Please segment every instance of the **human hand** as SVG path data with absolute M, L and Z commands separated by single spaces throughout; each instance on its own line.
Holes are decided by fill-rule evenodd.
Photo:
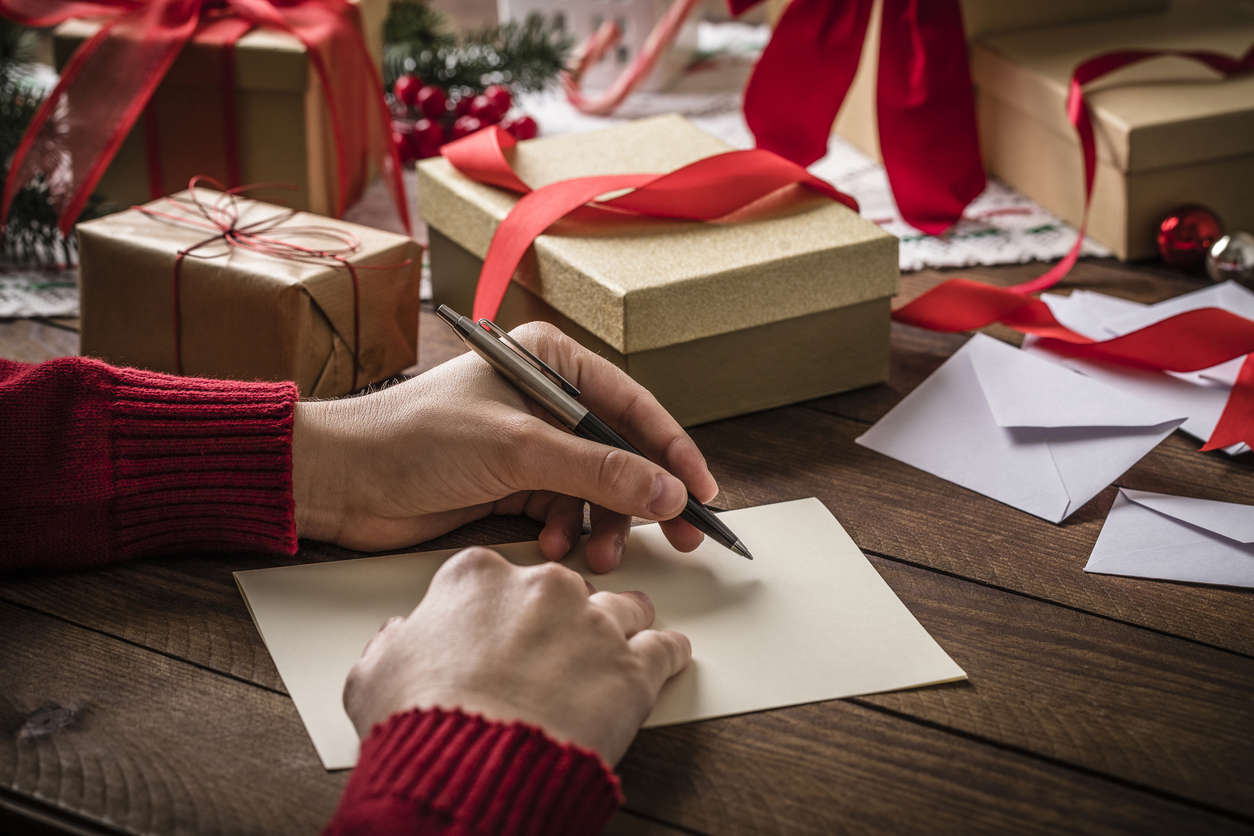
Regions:
M 583 501 L 590 501 L 592 530 L 586 549 L 588 564 L 594 571 L 608 571 L 618 565 L 632 515 L 659 521 L 670 542 L 680 551 L 690 551 L 702 542 L 701 532 L 676 517 L 684 508 L 688 490 L 700 501 L 710 501 L 719 490 L 696 444 L 650 393 L 617 368 L 545 323 L 528 323 L 510 333 L 583 391 L 581 401 L 657 462 L 576 437 L 556 423 L 547 411 L 521 394 L 470 351 L 404 383 L 371 395 L 328 401 L 298 402 L 295 415 L 292 472 L 298 534 L 368 551 L 420 543 L 487 514 L 525 514 L 546 524 L 539 537 L 543 554 L 556 561 L 568 553 L 582 531 Z
M 688 639 L 678 632 L 647 629 L 655 618 L 652 604 L 642 592 L 594 592 L 579 574 L 557 563 L 520 568 L 489 549 L 471 548 L 452 557 L 437 571 L 423 600 L 407 617 L 390 619 L 368 645 L 347 676 L 344 692 L 345 709 L 363 739 L 372 727 L 397 712 L 415 708 L 457 708 L 503 722 L 516 720 L 542 728 L 553 738 L 591 749 L 612 766 L 620 759 L 655 702 L 663 684 L 686 667 L 692 655 Z

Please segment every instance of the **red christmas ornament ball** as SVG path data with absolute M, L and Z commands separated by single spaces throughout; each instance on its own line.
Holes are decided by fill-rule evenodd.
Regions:
M 443 126 L 438 122 L 423 118 L 416 121 L 410 134 L 410 145 L 414 159 L 423 159 L 437 155 L 445 137 Z
M 453 124 L 451 134 L 451 139 L 455 140 L 472 133 L 484 127 L 483 123 L 475 116 L 467 115 L 457 118 Z
M 398 77 L 394 83 L 393 92 L 395 99 L 410 108 L 416 107 L 416 95 L 423 86 L 422 81 L 417 77 L 411 74 L 406 74 Z
M 506 121 L 502 125 L 503 129 L 519 140 L 525 140 L 535 138 L 538 134 L 538 128 L 537 124 L 533 118 L 524 114 L 512 118 Z
M 1186 271 L 1198 271 L 1204 266 L 1206 254 L 1216 240 L 1223 235 L 1223 225 L 1217 216 L 1207 208 L 1197 205 L 1185 205 L 1172 210 L 1160 222 L 1157 234 L 1158 248 L 1163 261 L 1170 265 Z
M 447 96 L 444 90 L 434 85 L 424 85 L 417 92 L 415 96 L 415 109 L 419 111 L 429 119 L 437 119 L 444 115 L 447 109 Z
M 501 114 L 507 113 L 512 105 L 512 95 L 508 87 L 500 84 L 491 84 L 484 90 L 483 95 L 491 100 Z
M 485 125 L 495 124 L 500 121 L 505 111 L 500 109 L 488 95 L 481 94 L 474 97 L 467 114 L 478 119 Z
M 475 96 L 471 94 L 461 96 L 453 102 L 452 110 L 456 117 L 469 115 L 471 106 Z

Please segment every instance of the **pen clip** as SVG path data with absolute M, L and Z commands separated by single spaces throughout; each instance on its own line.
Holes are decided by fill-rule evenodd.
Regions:
M 580 390 L 564 378 L 554 369 L 519 343 L 493 321 L 486 318 L 478 320 L 479 325 L 486 328 L 498 338 L 504 341 L 515 350 L 523 355 L 530 363 L 552 379 L 562 390 L 573 397 L 580 397 Z

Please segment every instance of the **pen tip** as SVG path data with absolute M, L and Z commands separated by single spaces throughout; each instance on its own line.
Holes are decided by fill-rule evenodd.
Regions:
M 737 540 L 732 544 L 731 549 L 737 553 L 750 560 L 754 559 L 752 555 L 742 542 Z

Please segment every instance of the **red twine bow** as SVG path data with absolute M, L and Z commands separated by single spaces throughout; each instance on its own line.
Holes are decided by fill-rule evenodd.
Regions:
M 174 211 L 166 212 L 147 206 L 133 207 L 147 216 L 183 226 L 202 229 L 214 233 L 203 240 L 182 249 L 176 254 L 172 279 L 175 364 L 176 372 L 183 375 L 181 312 L 181 277 L 184 260 L 188 257 L 205 258 L 221 257 L 222 253 L 196 255 L 198 250 L 217 242 L 224 243 L 229 248 L 241 248 L 280 259 L 343 267 L 350 277 L 353 295 L 352 376 L 350 389 L 357 389 L 359 361 L 359 269 L 391 269 L 400 265 L 355 266 L 347 258 L 361 247 L 359 239 L 349 231 L 325 226 L 291 226 L 278 229 L 296 214 L 297 210 L 285 209 L 275 214 L 240 226 L 238 198 L 245 192 L 263 188 L 292 188 L 273 184 L 255 184 L 227 188 L 210 177 L 193 177 L 188 186 L 190 200 L 164 199 Z M 220 192 L 212 203 L 206 203 L 196 193 L 197 185 L 208 184 Z M 294 239 L 309 240 L 323 238 L 336 246 L 314 247 L 298 243 Z
M 346 0 L 15 0 L 0 0 L 0 14 L 26 26 L 49 27 L 73 18 L 100 18 L 104 25 L 72 55 L 55 87 L 38 109 L 12 159 L 0 209 L 0 225 L 6 220 L 14 195 L 21 186 L 40 176 L 49 187 L 61 231 L 68 234 L 95 186 L 184 46 L 194 38 L 223 48 L 224 144 L 228 178 L 237 179 L 233 47 L 240 37 L 255 27 L 272 28 L 292 35 L 305 47 L 328 108 L 336 153 L 337 213 L 343 215 L 353 183 L 363 182 L 369 158 L 379 159 L 405 229 L 410 229 L 399 158 L 388 140 L 391 118 L 382 94 L 382 82 L 363 41 L 357 8 Z M 155 151 L 156 125 L 149 117 L 145 122 L 149 141 L 149 175 L 155 186 L 154 196 L 161 195 L 159 157 Z M 370 120 L 379 120 L 373 131 Z

